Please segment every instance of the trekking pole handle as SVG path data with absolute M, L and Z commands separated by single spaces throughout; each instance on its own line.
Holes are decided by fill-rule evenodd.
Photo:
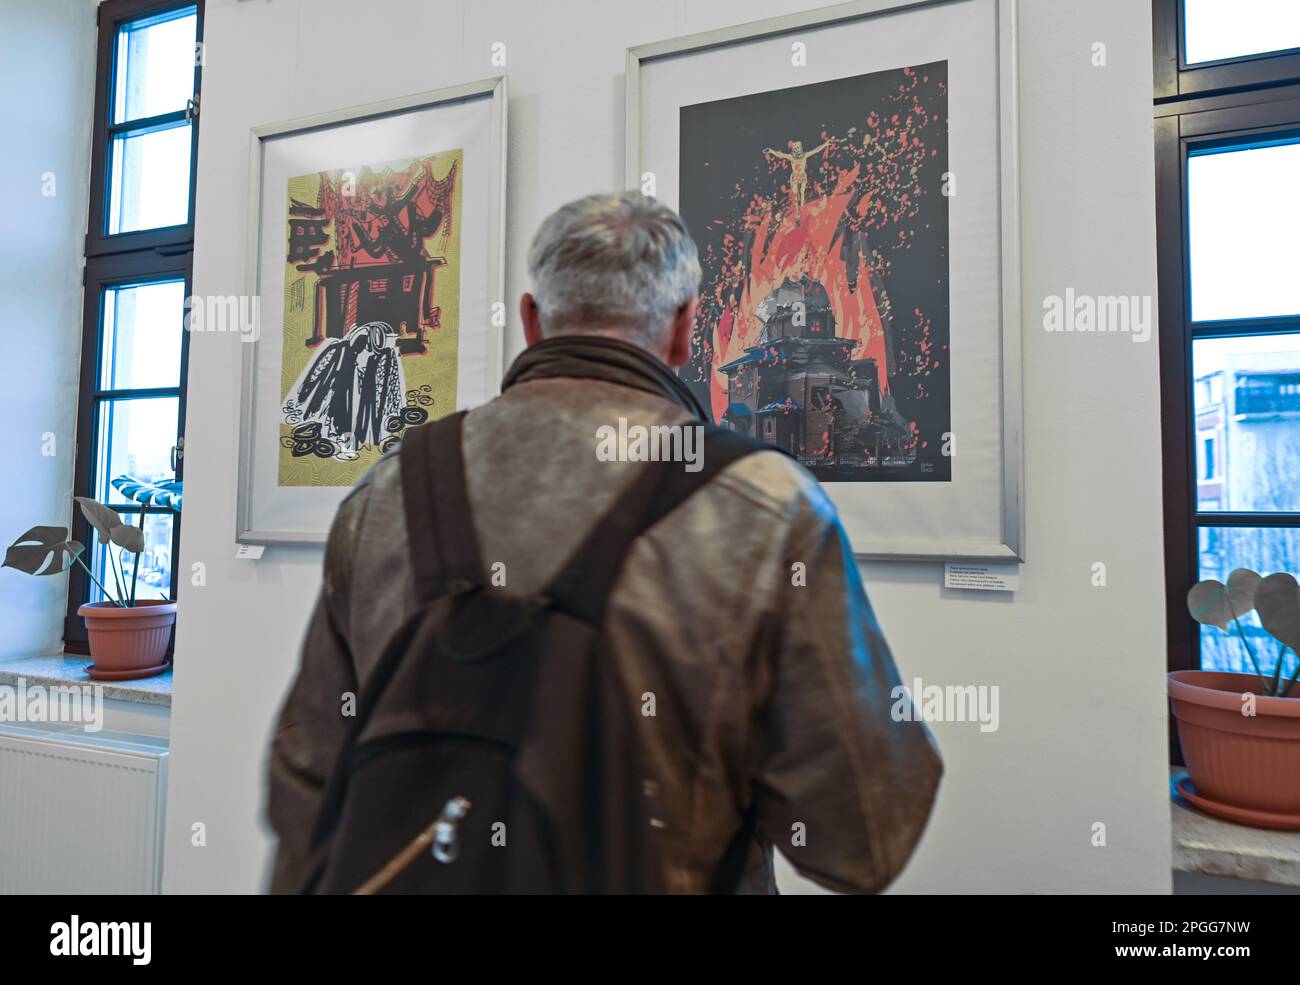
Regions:
M 449 800 L 435 820 L 431 823 L 369 879 L 354 891 L 353 895 L 374 895 L 388 886 L 395 878 L 401 874 L 432 844 L 432 855 L 440 862 L 449 863 L 455 860 L 460 851 L 456 839 L 456 829 L 460 820 L 464 817 L 472 805 L 466 798 L 458 796 Z

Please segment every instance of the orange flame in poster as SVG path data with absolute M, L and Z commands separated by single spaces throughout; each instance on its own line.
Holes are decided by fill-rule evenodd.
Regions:
M 746 349 L 758 344 L 764 326 L 755 313 L 758 304 L 787 279 L 795 281 L 805 274 L 821 283 L 830 299 L 838 336 L 858 341 L 853 358 L 876 358 L 881 393 L 888 392 L 885 338 L 880 314 L 864 269 L 858 274 L 855 291 L 850 292 L 848 272 L 835 235 L 845 209 L 849 206 L 858 169 L 841 172 L 832 192 L 806 202 L 795 223 L 793 202 L 768 243 L 768 234 L 774 220 L 770 212 L 757 223 L 750 254 L 750 274 L 739 297 L 717 297 L 721 311 L 713 340 L 714 356 L 709 389 L 714 420 L 720 419 L 728 406 L 727 377 L 717 368 L 743 355 Z M 864 215 L 871 203 L 870 195 L 858 203 L 858 212 Z

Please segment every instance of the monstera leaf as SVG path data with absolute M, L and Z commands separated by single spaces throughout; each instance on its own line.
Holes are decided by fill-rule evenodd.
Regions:
M 1255 592 L 1254 604 L 1264 629 L 1277 640 L 1300 655 L 1300 586 L 1290 573 L 1275 573 L 1262 580 Z
M 140 554 L 146 547 L 143 528 L 125 523 L 111 530 L 110 535 L 113 543 L 128 552 L 134 554 Z
M 31 575 L 54 575 L 66 570 L 63 560 L 64 555 L 68 556 L 68 566 L 85 549 L 83 544 L 68 539 L 69 531 L 62 527 L 35 526 L 22 535 L 7 549 L 2 566 L 11 567 Z
M 1231 572 L 1226 586 L 1217 580 L 1208 580 L 1197 583 L 1188 591 L 1187 602 L 1189 611 L 1193 619 L 1202 624 L 1214 626 L 1226 630 L 1235 618 L 1242 618 L 1256 606 L 1255 597 L 1257 587 L 1262 581 L 1261 576 L 1249 569 L 1240 568 Z
M 138 527 L 124 523 L 121 517 L 117 512 L 93 499 L 86 497 L 74 497 L 87 521 L 92 525 L 105 545 L 112 543 L 132 553 L 140 553 L 144 548 L 144 540 L 143 531 Z
M 112 480 L 111 484 L 128 498 L 145 506 L 156 506 L 179 512 L 182 506 L 183 482 L 179 480 L 172 480 L 161 482 L 151 482 L 134 478 L 128 475 L 124 475 Z

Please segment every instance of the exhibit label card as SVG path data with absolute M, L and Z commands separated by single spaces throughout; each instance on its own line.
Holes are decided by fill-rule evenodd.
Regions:
M 951 588 L 1017 592 L 1020 587 L 1020 573 L 1018 563 L 996 564 L 956 562 L 947 562 L 945 568 L 944 587 Z

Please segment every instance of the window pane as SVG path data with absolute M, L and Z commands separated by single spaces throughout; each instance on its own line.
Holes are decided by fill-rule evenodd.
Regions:
M 180 363 L 183 326 L 185 281 L 177 281 L 106 289 L 104 293 L 100 379 L 100 390 L 178 386 L 180 379 Z
M 1300 6 L 1293 0 L 1184 0 L 1185 61 L 1190 64 L 1259 54 L 1300 47 Z
M 1197 495 L 1198 509 L 1208 511 L 1300 511 L 1300 334 L 1286 334 L 1193 340 L 1193 354 Z
M 171 558 L 173 516 L 169 513 L 151 513 L 144 520 L 145 548 L 139 556 L 139 572 L 135 582 L 136 600 L 170 598 L 172 557 Z M 129 596 L 136 555 L 128 553 L 123 557 L 120 547 L 112 547 L 114 564 L 111 568 L 106 551 L 96 535 L 92 567 L 96 578 L 117 597 L 118 593 L 118 575 L 124 576 L 125 582 L 121 593 Z M 90 587 L 90 602 L 103 601 L 104 595 L 93 582 Z M 136 525 L 140 523 L 139 514 L 123 515 L 126 522 Z M 118 561 L 122 570 L 118 571 Z
M 188 220 L 190 180 L 191 128 L 187 122 L 174 126 L 137 133 L 125 133 L 114 138 L 111 153 L 111 179 L 109 191 L 109 235 L 126 232 L 183 224 Z
M 96 499 L 111 504 L 132 502 L 111 485 L 111 479 L 124 475 L 147 481 L 167 480 L 175 477 L 170 461 L 172 447 L 176 444 L 178 435 L 178 397 L 157 397 L 130 399 L 123 398 L 103 400 L 98 407 L 99 422 L 95 469 Z
M 196 55 L 195 49 L 197 17 L 193 7 L 127 23 L 120 28 L 117 37 L 113 122 L 118 123 L 146 118 L 184 109 L 188 100 L 193 96 Z
M 1296 277 L 1298 255 L 1293 231 L 1300 225 L 1300 198 L 1292 193 L 1294 178 L 1300 168 L 1300 143 L 1290 142 L 1277 145 L 1194 155 L 1188 161 L 1189 230 L 1192 317 L 1198 321 L 1300 314 L 1300 277 Z
M 1232 569 L 1244 566 L 1264 575 L 1282 571 L 1300 574 L 1300 528 L 1239 528 L 1202 526 L 1199 531 L 1199 580 L 1214 579 L 1225 582 Z M 1201 626 L 1201 664 L 1204 669 L 1253 673 L 1246 647 L 1234 628 L 1231 632 Z M 1275 665 L 1279 644 L 1263 630 L 1254 612 L 1242 619 L 1243 635 L 1264 669 Z M 1295 669 L 1294 657 L 1288 657 L 1287 673 Z

